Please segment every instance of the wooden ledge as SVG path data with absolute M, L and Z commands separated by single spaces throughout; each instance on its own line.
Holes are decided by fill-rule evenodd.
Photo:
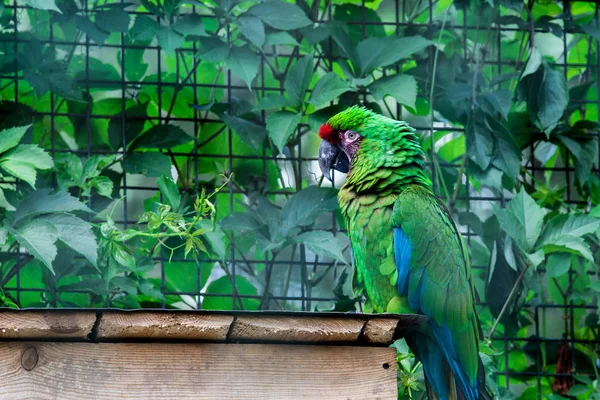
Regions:
M 0 309 L 0 340 L 41 340 L 54 341 L 59 340 L 105 342 L 136 341 L 193 341 L 263 343 L 325 343 L 387 346 L 410 331 L 419 330 L 428 322 L 425 317 L 417 315 L 400 315 L 386 314 L 380 315 L 349 313 L 271 312 L 244 312 L 145 310 L 126 311 L 120 310 L 12 310 Z

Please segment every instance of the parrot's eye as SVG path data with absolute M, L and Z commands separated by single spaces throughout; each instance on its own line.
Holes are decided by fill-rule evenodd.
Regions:
M 351 131 L 347 131 L 345 134 L 346 141 L 349 142 L 353 142 L 359 138 L 359 134 L 355 132 Z

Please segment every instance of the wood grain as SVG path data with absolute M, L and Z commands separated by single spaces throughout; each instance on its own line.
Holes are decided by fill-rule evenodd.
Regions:
M 364 338 L 368 343 L 389 345 L 392 342 L 396 328 L 398 324 L 398 319 L 392 318 L 372 318 L 367 321 L 363 331 Z
M 82 339 L 87 337 L 91 331 L 96 319 L 96 313 L 88 311 L 71 311 L 49 312 L 38 311 L 32 312 L 10 311 L 2 311 L 0 314 L 0 340 L 7 339 L 19 339 L 60 338 Z
M 0 344 L 0 391 L 2 400 L 54 400 L 107 399 L 136 400 L 168 399 L 277 400 L 300 399 L 361 400 L 375 399 L 396 400 L 397 396 L 395 350 L 390 348 L 327 346 L 241 344 L 217 344 L 57 343 L 13 342 Z
M 323 342 L 352 342 L 357 340 L 364 324 L 361 319 L 339 318 L 305 317 L 259 316 L 243 316 L 238 317 L 234 322 L 229 336 L 231 340 L 256 341 L 308 342 L 312 343 Z
M 119 339 L 187 339 L 224 341 L 234 318 L 230 315 L 212 314 L 181 313 L 119 312 L 104 312 L 100 318 L 96 340 Z

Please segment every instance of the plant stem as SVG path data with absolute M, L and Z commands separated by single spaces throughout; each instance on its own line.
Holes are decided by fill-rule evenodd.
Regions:
M 492 339 L 491 338 L 504 314 L 505 313 L 512 298 L 516 292 L 518 287 L 522 281 L 528 269 L 531 264 L 527 262 L 514 284 L 507 298 L 490 331 L 488 334 L 488 338 Z

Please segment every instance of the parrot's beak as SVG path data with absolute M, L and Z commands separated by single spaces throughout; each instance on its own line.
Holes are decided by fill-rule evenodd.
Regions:
M 320 168 L 323 174 L 328 180 L 332 181 L 330 173 L 332 168 L 340 172 L 345 173 L 349 172 L 350 162 L 347 156 L 338 145 L 331 144 L 327 140 L 323 140 L 320 145 L 318 159 Z

